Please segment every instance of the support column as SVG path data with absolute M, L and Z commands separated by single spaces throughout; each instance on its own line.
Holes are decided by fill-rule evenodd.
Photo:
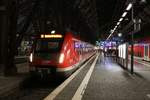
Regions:
M 13 0 L 4 0 L 0 1 L 1 6 L 0 13 L 2 13 L 0 17 L 1 17 L 0 20 L 1 20 L 0 23 L 1 21 L 0 28 L 0 56 L 1 60 L 0 65 L 0 71 L 1 75 L 5 75 L 5 76 L 14 74 L 15 72 L 16 74 L 16 68 L 14 62 L 14 55 L 15 49 L 14 51 L 15 39 L 14 41 L 16 34 L 15 36 L 16 32 L 16 20 L 17 20 L 15 16 L 16 16 L 16 13 L 14 12 L 16 9 L 14 2 L 11 1 Z
M 0 23 L 1 21 L 0 28 L 0 57 L 1 59 L 0 62 L 1 60 L 0 65 L 0 71 L 1 75 L 4 75 L 4 70 L 6 65 L 7 67 L 8 52 L 7 53 L 8 49 L 8 29 L 7 29 L 9 25 L 8 24 L 8 0 L 2 0 L 0 4 L 1 4 L 0 7 L 0 14 L 1 12 L 0 17 L 1 17 L 0 20 L 1 20 Z
M 16 48 L 16 37 L 17 23 L 17 3 L 16 1 L 18 0 L 11 0 L 9 4 L 9 19 L 8 19 L 10 23 L 8 24 L 10 24 L 8 28 L 9 29 L 8 36 L 9 34 L 8 49 L 8 64 L 5 68 L 4 72 L 6 76 L 9 75 L 13 75 L 17 73 L 17 70 L 15 64 L 15 57 L 16 51 L 15 46 Z

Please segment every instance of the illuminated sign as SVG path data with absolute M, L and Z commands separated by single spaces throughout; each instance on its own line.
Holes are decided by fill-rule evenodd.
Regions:
M 62 38 L 62 35 L 60 34 L 51 35 L 47 35 L 41 34 L 41 38 Z

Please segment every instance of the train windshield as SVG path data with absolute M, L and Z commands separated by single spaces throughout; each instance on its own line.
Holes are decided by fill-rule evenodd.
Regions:
M 50 40 L 44 39 L 40 39 L 36 41 L 35 50 L 35 52 L 58 52 L 61 48 L 61 40 Z

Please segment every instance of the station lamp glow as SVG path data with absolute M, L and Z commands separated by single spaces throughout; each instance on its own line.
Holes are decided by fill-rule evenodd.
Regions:
M 126 9 L 128 11 L 131 9 L 133 5 L 131 4 L 133 3 L 129 3 L 129 4 Z
M 141 0 L 141 3 L 146 3 L 148 1 L 145 0 Z
M 124 12 L 122 15 L 122 17 L 125 17 L 127 14 L 127 12 Z
M 112 30 L 110 31 L 111 33 L 106 40 L 108 40 L 114 32 L 116 30 Z
M 129 5 L 127 7 L 125 12 L 124 12 L 119 20 L 120 21 L 116 23 L 118 24 L 113 28 L 115 29 L 111 30 L 111 33 L 106 40 L 108 40 L 117 28 L 117 27 L 123 19 L 127 14 L 127 10 L 128 11 L 132 8 L 133 4 L 131 3 L 129 3 Z M 122 35 L 122 33 L 119 33 L 118 36 L 121 37 Z
M 119 25 L 121 23 L 119 22 L 116 24 Z
M 51 34 L 55 34 L 55 32 L 57 31 L 53 30 L 52 29 Z
M 118 33 L 118 37 L 122 37 L 122 33 Z
M 19 34 L 16 34 L 16 37 L 19 37 Z
M 113 30 L 111 28 L 110 33 L 113 33 Z
M 117 24 L 114 28 L 114 32 L 117 28 Z
M 119 21 L 120 22 L 124 19 L 122 18 L 120 18 Z

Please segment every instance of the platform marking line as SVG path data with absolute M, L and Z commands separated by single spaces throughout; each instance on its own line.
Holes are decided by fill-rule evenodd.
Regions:
M 135 62 L 142 64 L 146 66 L 150 67 L 150 65 L 142 62 L 140 61 L 135 60 Z
M 44 100 L 54 100 L 59 93 L 73 80 L 84 67 L 96 56 L 94 56 L 91 58 L 83 65 L 75 72 L 67 79 L 61 84 L 53 91 L 46 97 L 45 96 Z
M 150 65 L 142 62 L 143 61 L 133 60 L 136 62 L 140 64 L 142 64 L 146 66 L 150 67 Z M 130 58 L 129 60 L 131 60 Z
M 95 66 L 99 56 L 98 54 L 97 56 L 91 66 L 91 67 L 84 78 L 82 82 L 78 88 L 72 99 L 73 100 L 81 100 L 83 96 L 89 81 Z

